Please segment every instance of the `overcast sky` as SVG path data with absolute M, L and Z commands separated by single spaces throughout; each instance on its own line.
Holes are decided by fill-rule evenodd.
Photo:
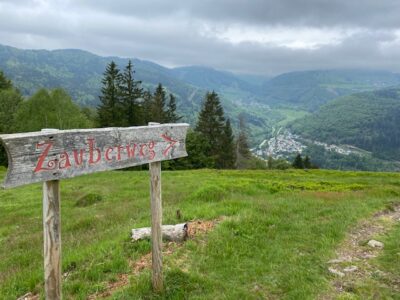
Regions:
M 201 65 L 236 72 L 264 74 L 272 75 L 295 70 L 338 68 L 367 68 L 388 70 L 400 72 L 400 0 L 307 0 L 148 0 L 144 1 L 118 0 L 0 0 L 0 43 L 26 49 L 50 49 L 77 48 L 87 50 L 100 55 L 130 57 L 150 60 L 166 66 Z

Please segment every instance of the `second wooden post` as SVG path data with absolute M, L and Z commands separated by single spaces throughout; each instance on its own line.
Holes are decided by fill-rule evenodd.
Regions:
M 59 180 L 51 180 L 43 183 L 43 222 L 44 244 L 44 262 L 45 284 L 45 296 L 46 300 L 57 300 L 61 299 L 61 232 L 60 223 L 61 225 L 60 216 L 60 197 Z
M 149 163 L 150 181 L 151 212 L 151 232 L 152 254 L 152 284 L 154 291 L 159 292 L 163 291 L 163 283 L 162 260 L 162 205 L 161 182 L 161 161 Z M 157 123 L 149 123 L 149 126 L 159 124 Z

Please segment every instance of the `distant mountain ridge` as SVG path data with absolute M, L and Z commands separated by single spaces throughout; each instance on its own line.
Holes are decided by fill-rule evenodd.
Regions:
M 0 67 L 12 80 L 24 95 L 31 95 L 38 89 L 43 87 L 48 88 L 62 87 L 68 91 L 76 102 L 82 105 L 96 106 L 98 102 L 98 96 L 100 92 L 101 78 L 107 64 L 113 59 L 120 68 L 124 68 L 128 61 L 127 59 L 116 57 L 101 57 L 85 51 L 72 49 L 47 51 L 49 50 L 22 50 L 7 46 L 0 46 Z M 133 59 L 134 68 L 136 73 L 136 77 L 143 82 L 146 87 L 150 87 L 154 86 L 160 82 L 167 87 L 178 96 L 182 107 L 187 111 L 190 103 L 186 103 L 187 99 L 191 99 L 196 98 L 197 102 L 203 97 L 204 91 L 199 92 L 199 89 L 176 79 L 170 74 L 170 70 L 154 63 L 137 59 Z
M 246 74 L 236 74 L 207 67 L 195 66 L 168 68 L 146 60 L 133 59 L 136 80 L 141 80 L 145 88 L 152 90 L 158 83 L 162 83 L 168 92 L 176 94 L 178 110 L 184 117 L 184 121 L 194 124 L 204 96 L 207 91 L 215 90 L 220 96 L 225 112 L 236 128 L 239 113 L 245 116 L 249 129 L 251 143 L 255 145 L 271 137 L 274 129 L 289 126 L 291 130 L 307 138 L 329 143 L 353 145 L 372 152 L 375 156 L 385 159 L 396 159 L 400 153 L 395 150 L 399 146 L 397 138 L 393 138 L 390 131 L 400 136 L 393 122 L 398 122 L 399 111 L 397 105 L 399 98 L 396 86 L 400 86 L 400 74 L 385 71 L 363 70 L 319 70 L 290 72 L 271 78 L 265 76 Z M 31 95 L 40 88 L 53 88 L 60 87 L 66 90 L 79 105 L 94 107 L 98 105 L 101 82 L 106 65 L 113 59 L 121 70 L 126 66 L 129 58 L 103 57 L 79 49 L 51 50 L 23 50 L 12 47 L 0 45 L 0 67 L 25 96 Z M 371 147 L 369 143 L 386 145 L 380 148 Z M 360 130 L 361 124 L 370 131 Z M 363 142 L 359 136 L 365 136 Z M 388 120 L 394 120 L 389 125 Z
M 220 90 L 224 87 L 229 87 L 238 88 L 244 91 L 257 94 L 261 92 L 260 88 L 257 84 L 253 84 L 243 80 L 232 73 L 220 71 L 211 68 L 199 66 L 190 66 L 186 67 L 181 67 L 172 69 L 171 73 L 177 78 L 194 85 L 205 89 Z

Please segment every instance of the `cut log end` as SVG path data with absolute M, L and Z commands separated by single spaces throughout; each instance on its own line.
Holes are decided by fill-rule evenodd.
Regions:
M 162 237 L 164 241 L 182 242 L 186 240 L 188 236 L 188 224 L 186 223 L 181 223 L 183 224 L 169 225 L 163 225 L 162 228 Z M 135 242 L 136 241 L 144 239 L 150 239 L 151 237 L 151 227 L 146 227 L 144 228 L 132 229 L 132 238 Z

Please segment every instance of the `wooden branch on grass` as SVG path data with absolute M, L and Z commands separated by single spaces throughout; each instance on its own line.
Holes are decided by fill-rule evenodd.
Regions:
M 186 223 L 181 223 L 183 224 L 169 225 L 163 225 L 162 228 L 162 236 L 163 240 L 167 241 L 180 242 L 185 241 L 188 236 L 188 224 Z M 144 228 L 132 229 L 132 239 L 135 241 L 145 239 L 149 239 L 151 236 L 151 227 L 146 227 Z

